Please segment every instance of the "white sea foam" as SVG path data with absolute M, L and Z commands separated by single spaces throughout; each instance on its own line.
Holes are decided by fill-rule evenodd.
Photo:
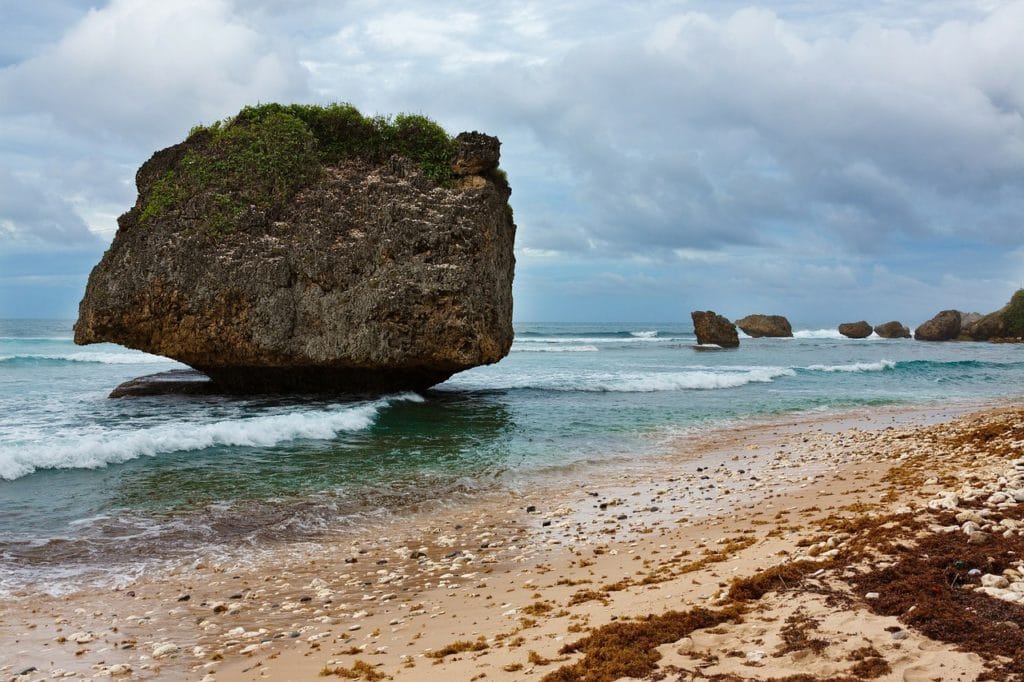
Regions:
M 512 351 L 515 352 L 599 352 L 599 347 L 592 345 L 553 345 L 549 346 L 539 345 L 532 346 L 526 345 L 513 346 Z
M 847 339 L 837 329 L 831 328 L 829 329 L 805 330 L 800 330 L 794 331 L 793 336 L 795 338 L 810 339 Z
M 809 366 L 805 369 L 816 371 L 831 372 L 869 372 L 882 371 L 895 368 L 897 363 L 891 360 L 882 360 L 875 362 L 864 362 L 841 365 L 824 365 L 818 364 Z
M 74 337 L 70 336 L 28 337 L 12 336 L 0 336 L 0 341 L 15 341 L 19 342 L 40 341 L 72 341 Z
M 216 446 L 273 446 L 284 442 L 303 439 L 330 440 L 342 432 L 364 430 L 371 425 L 382 408 L 395 401 L 423 402 L 423 397 L 410 393 L 356 405 L 340 405 L 320 410 L 296 411 L 252 417 L 191 424 L 169 423 L 153 427 L 130 430 L 111 430 L 98 433 L 78 434 L 44 442 L 13 443 L 0 446 L 0 478 L 12 480 L 41 469 L 76 468 L 97 468 L 142 457 L 182 451 L 194 451 Z
M 127 351 L 125 352 L 79 352 L 67 354 L 22 354 L 10 356 L 0 356 L 0 362 L 7 362 L 21 360 L 31 361 L 36 360 L 111 364 L 138 364 L 175 363 L 176 361 L 168 358 L 136 351 Z
M 630 332 L 632 337 L 641 338 L 655 338 L 658 336 L 658 332 L 655 330 L 648 330 L 646 331 L 636 331 Z
M 485 387 L 492 389 L 530 389 L 569 392 L 614 392 L 637 393 L 692 390 L 709 390 L 740 387 L 751 383 L 768 383 L 779 377 L 796 375 L 794 369 L 783 367 L 746 367 L 741 369 L 729 370 L 702 368 L 685 371 L 647 373 L 619 373 L 563 374 L 510 377 L 508 381 L 489 381 Z M 459 387 L 463 380 L 455 379 L 448 382 L 452 387 Z
M 695 371 L 653 374 L 624 375 L 608 381 L 598 382 L 583 389 L 593 391 L 634 392 L 649 392 L 691 390 L 709 390 L 740 387 L 751 383 L 768 383 L 779 377 L 796 375 L 792 369 L 781 368 L 754 368 L 744 371 L 721 372 L 713 371 Z
M 591 336 L 567 337 L 553 336 L 531 337 L 520 337 L 514 339 L 513 346 L 528 344 L 617 344 L 644 343 L 660 343 L 685 339 L 693 339 L 693 336 L 678 336 L 666 337 L 656 336 L 657 332 L 652 332 L 653 336 L 638 336 L 631 332 L 631 336 L 626 337 L 622 336 L 597 337 Z

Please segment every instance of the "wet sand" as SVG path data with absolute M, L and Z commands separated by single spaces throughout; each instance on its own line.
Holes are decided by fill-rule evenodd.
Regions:
M 627 466 L 595 468 L 585 481 L 556 477 L 522 494 L 486 495 L 458 507 L 410 514 L 318 542 L 267 548 L 255 565 L 202 564 L 141 580 L 124 589 L 88 591 L 61 598 L 29 594 L 0 604 L 0 678 L 36 679 L 308 680 L 324 674 L 342 679 L 449 680 L 587 679 L 568 667 L 590 659 L 582 652 L 563 652 L 563 648 L 610 624 L 641 623 L 637 618 L 699 608 L 718 612 L 737 603 L 729 594 L 733 581 L 782 565 L 821 562 L 820 573 L 803 573 L 797 584 L 781 584 L 743 605 L 745 616 L 659 643 L 657 667 L 669 679 L 766 679 L 800 674 L 818 680 L 883 668 L 877 679 L 975 679 L 986 663 L 982 656 L 929 636 L 875 611 L 842 580 L 847 566 L 836 566 L 858 533 L 825 529 L 825 519 L 897 513 L 915 514 L 957 481 L 998 470 L 1023 442 L 972 458 L 970 468 L 935 444 L 981 420 L 1004 423 L 1015 408 L 998 404 L 966 417 L 966 407 L 890 409 L 787 417 L 686 437 L 669 454 Z M 910 463 L 936 474 L 902 485 L 885 475 Z

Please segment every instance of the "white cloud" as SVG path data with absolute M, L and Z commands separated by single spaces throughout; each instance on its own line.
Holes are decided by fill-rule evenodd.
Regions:
M 59 41 L 28 60 L 0 70 L 0 110 L 7 114 L 46 111 L 56 124 L 84 134 L 99 134 L 108 138 L 126 137 L 137 140 L 183 134 L 192 123 L 219 118 L 258 100 L 292 99 L 304 95 L 306 75 L 286 43 L 275 41 L 237 18 L 226 0 L 115 0 L 105 7 L 91 10 L 64 34 Z

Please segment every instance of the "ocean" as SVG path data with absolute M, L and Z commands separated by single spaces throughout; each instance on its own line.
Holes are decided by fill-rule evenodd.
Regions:
M 828 412 L 892 405 L 952 404 L 1022 396 L 1024 346 L 844 338 L 832 330 L 802 330 L 790 339 L 744 339 L 738 351 L 697 351 L 690 324 L 518 324 L 511 354 L 498 364 L 461 373 L 430 391 L 348 401 L 318 397 L 160 397 L 107 399 L 108 392 L 127 379 L 182 367 L 172 361 L 111 345 L 74 346 L 70 321 L 6 320 L 0 328 L 0 596 L 36 591 L 59 593 L 86 586 L 122 584 L 146 571 L 281 543 L 314 541 L 321 536 L 431 505 L 455 504 L 483 493 L 515 493 L 540 481 L 584 479 L 594 471 L 637 466 L 700 431 L 789 413 Z

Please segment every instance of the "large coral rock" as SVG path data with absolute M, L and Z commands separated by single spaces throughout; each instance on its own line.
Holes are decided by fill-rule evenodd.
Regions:
M 736 321 L 736 325 L 746 334 L 754 338 L 765 337 L 793 337 L 791 324 L 786 317 L 779 315 L 752 314 Z
M 962 331 L 973 340 L 986 341 L 994 340 L 1007 341 L 1020 341 L 1024 336 L 1024 288 L 1014 293 L 1009 303 L 999 310 L 981 317 L 972 323 L 962 325 Z
M 862 320 L 857 322 L 843 323 L 838 326 L 839 333 L 849 338 L 860 339 L 870 336 L 873 330 L 872 326 L 867 322 Z
M 934 341 L 947 341 L 958 337 L 961 327 L 961 313 L 956 310 L 944 310 L 928 321 L 919 326 L 915 331 L 914 336 L 915 340 Z
M 120 218 L 115 241 L 91 274 L 75 329 L 75 343 L 113 342 L 180 361 L 210 376 L 216 385 L 231 392 L 298 391 L 378 392 L 429 387 L 464 369 L 501 360 L 510 350 L 515 227 L 507 201 L 511 191 L 497 167 L 498 139 L 474 133 L 465 147 L 454 141 L 455 177 L 439 182 L 424 171 L 424 165 L 399 154 L 377 157 L 357 154 L 322 163 L 284 203 L 253 203 L 226 214 L 231 222 L 222 230 L 225 218 L 210 222 L 209 196 L 172 194 L 175 209 L 152 215 L 172 179 L 182 177 L 209 142 L 200 134 L 156 154 L 137 172 L 138 203 Z
M 905 338 L 910 338 L 911 334 L 909 328 L 898 321 L 894 320 L 875 326 L 874 331 L 879 337 L 888 339 Z
M 735 325 L 726 318 L 711 311 L 693 311 L 691 315 L 698 344 L 702 345 L 711 344 L 717 345 L 723 348 L 734 348 L 739 346 L 738 334 Z

